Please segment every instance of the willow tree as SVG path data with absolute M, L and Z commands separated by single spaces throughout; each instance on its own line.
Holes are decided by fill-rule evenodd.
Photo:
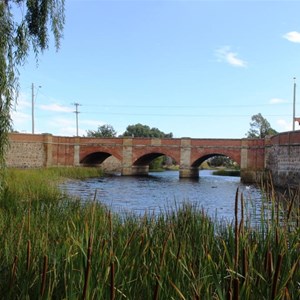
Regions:
M 38 55 L 48 48 L 50 36 L 54 36 L 55 46 L 58 51 L 60 45 L 64 24 L 64 0 L 0 0 L 0 168 L 3 166 L 8 142 L 8 133 L 12 127 L 11 112 L 13 101 L 17 99 L 19 85 L 18 77 L 19 75 L 18 68 L 25 63 L 26 57 L 32 52 L 38 60 Z

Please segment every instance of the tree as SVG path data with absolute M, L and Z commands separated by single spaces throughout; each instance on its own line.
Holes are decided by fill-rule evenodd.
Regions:
M 90 137 L 94 137 L 98 138 L 103 137 L 116 137 L 117 132 L 114 129 L 112 125 L 106 124 L 105 125 L 99 126 L 97 130 L 97 131 L 88 130 L 87 132 L 87 136 Z
M 271 129 L 270 123 L 259 113 L 257 114 L 252 116 L 251 118 L 252 122 L 250 122 L 250 128 L 247 134 L 247 138 L 263 138 L 267 136 L 268 135 L 273 135 L 278 133 L 277 131 L 272 128 Z
M 208 164 L 213 167 L 230 167 L 234 165 L 234 162 L 228 157 L 221 155 L 217 155 L 212 157 L 208 160 Z
M 48 48 L 49 42 L 49 32 L 53 33 L 56 49 L 59 49 L 61 39 L 65 20 L 64 13 L 64 0 L 0 0 L 0 164 L 4 165 L 5 153 L 8 143 L 8 133 L 12 126 L 11 121 L 11 110 L 13 101 L 18 93 L 18 67 L 24 64 L 29 53 L 32 49 L 37 59 L 39 54 Z M 21 18 L 18 13 L 19 9 L 21 12 Z
M 167 134 L 154 127 L 152 128 L 151 128 L 147 125 L 143 125 L 139 123 L 138 124 L 132 125 L 127 126 L 126 130 L 123 134 L 123 136 L 136 137 L 145 137 L 164 138 L 172 138 L 174 134 L 170 133 Z M 163 165 L 166 158 L 165 156 L 160 156 L 155 159 L 150 163 L 149 168 L 152 169 L 158 169 L 162 168 Z
M 173 136 L 172 132 L 167 134 L 161 131 L 157 128 L 151 128 L 147 125 L 143 125 L 139 123 L 138 124 L 132 125 L 127 126 L 126 130 L 123 134 L 123 136 L 138 137 L 146 137 L 165 138 L 172 138 Z

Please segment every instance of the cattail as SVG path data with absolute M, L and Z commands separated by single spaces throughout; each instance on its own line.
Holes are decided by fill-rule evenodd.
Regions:
M 160 287 L 159 283 L 160 277 L 161 276 L 157 275 L 156 286 L 155 285 L 153 300 L 158 300 L 159 296 L 158 298 L 159 292 L 159 285 Z
M 165 241 L 163 246 L 163 250 L 161 255 L 160 264 L 160 268 L 161 268 L 163 264 L 166 251 L 167 245 L 167 243 L 171 234 L 171 231 L 170 231 Z
M 10 287 L 11 289 L 13 285 L 15 280 L 17 268 L 18 261 L 18 257 L 17 254 L 14 258 L 14 261 L 13 262 L 11 276 Z
M 293 199 L 291 200 L 288 208 L 287 219 L 287 223 L 289 220 L 290 216 L 293 206 L 295 198 L 296 198 L 295 195 L 291 198 Z
M 266 271 L 267 270 L 268 262 L 268 258 L 269 246 L 268 244 L 268 248 L 265 254 L 264 265 L 264 270 Z
M 280 221 L 279 223 L 280 219 L 280 206 L 278 203 L 275 207 L 276 211 L 276 227 L 280 226 Z
M 93 237 L 94 236 L 90 235 L 88 243 L 87 261 L 87 264 L 85 274 L 85 281 L 84 286 L 82 299 L 86 299 L 87 290 L 89 279 L 91 268 L 91 261 L 92 251 Z
M 110 299 L 113 300 L 115 299 L 115 286 L 114 288 L 115 275 L 114 262 L 112 261 L 110 265 Z
M 277 247 L 279 244 L 279 238 L 278 227 L 276 227 L 275 234 L 275 241 Z
M 234 262 L 235 266 L 235 270 L 237 270 L 238 262 L 238 258 L 239 254 L 238 252 L 239 236 L 238 219 L 238 195 L 239 191 L 238 188 L 237 188 L 235 200 L 235 258 Z
M 26 266 L 27 272 L 28 272 L 30 268 L 31 256 L 31 243 L 29 239 L 27 242 L 27 261 Z
M 247 254 L 247 250 L 245 249 L 243 249 L 243 275 L 246 279 L 247 272 L 248 274 L 248 270 L 247 259 L 248 259 Z
M 41 286 L 41 290 L 40 294 L 42 298 L 43 297 L 45 292 L 46 282 L 46 276 L 48 269 L 48 257 L 46 254 L 44 257 L 43 265 L 42 280 Z
M 272 276 L 273 270 L 273 261 L 272 252 L 270 251 L 268 251 L 267 256 L 266 270 L 270 278 Z
M 178 261 L 179 261 L 181 249 L 182 243 L 180 239 L 179 243 L 176 256 L 176 269 L 177 267 Z
M 244 197 L 242 193 L 241 195 L 241 216 L 240 225 L 239 232 L 243 237 L 244 231 Z
M 276 267 L 273 279 L 272 288 L 272 299 L 276 299 L 275 298 L 277 291 L 277 287 L 279 275 L 282 263 L 283 256 L 280 254 L 279 253 L 276 265 Z
M 291 296 L 290 295 L 287 287 L 285 287 L 284 294 L 284 298 L 282 299 L 287 300 L 291 300 Z
M 110 235 L 111 251 L 113 251 L 113 225 L 111 211 L 109 211 L 108 214 L 109 225 Z
M 25 226 L 25 217 L 24 215 L 22 222 L 21 228 L 19 232 L 19 236 L 16 248 L 17 248 L 17 252 L 18 252 L 21 244 L 23 234 L 23 230 Z
M 229 284 L 228 285 L 228 289 L 226 297 L 226 300 L 232 300 L 232 287 L 231 286 L 232 280 L 228 280 Z
M 227 296 L 226 299 L 228 300 L 232 300 L 232 290 L 230 285 L 227 292 Z
M 233 281 L 233 300 L 239 300 L 239 280 L 238 278 L 234 278 Z
M 28 218 L 27 225 L 28 235 L 30 235 L 30 231 L 31 217 L 31 202 L 28 204 L 30 204 L 28 210 Z

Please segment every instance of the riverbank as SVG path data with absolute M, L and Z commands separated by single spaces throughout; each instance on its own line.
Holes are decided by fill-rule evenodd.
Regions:
M 214 170 L 212 174 L 218 176 L 232 176 L 239 177 L 240 175 L 240 170 L 226 169 L 216 169 L 218 170 Z
M 246 199 L 238 192 L 236 199 L 236 210 L 234 223 L 216 222 L 207 216 L 202 208 L 185 204 L 171 212 L 155 216 L 145 216 L 141 218 L 131 215 L 121 217 L 112 213 L 100 203 L 91 200 L 84 203 L 79 199 L 72 198 L 60 192 L 55 185 L 61 179 L 70 176 L 58 169 L 53 170 L 19 171 L 8 171 L 7 185 L 0 197 L 0 267 L 0 293 L 4 299 L 28 298 L 33 299 L 43 298 L 64 299 L 139 299 L 142 294 L 145 299 L 280 299 L 299 299 L 299 208 L 293 200 L 285 211 L 274 199 L 266 199 L 262 206 L 260 226 L 250 227 L 244 203 Z M 74 176 L 79 176 L 79 170 L 69 171 Z M 271 211 L 270 216 L 266 212 Z

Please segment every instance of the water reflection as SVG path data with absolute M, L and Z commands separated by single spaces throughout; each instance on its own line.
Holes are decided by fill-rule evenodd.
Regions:
M 188 202 L 200 208 L 202 208 L 212 217 L 216 216 L 220 219 L 232 220 L 234 213 L 234 208 L 235 196 L 237 188 L 243 193 L 247 201 L 255 202 L 260 201 L 261 196 L 259 190 L 253 186 L 247 186 L 242 184 L 239 177 L 214 176 L 211 171 L 200 171 L 200 178 L 196 180 L 186 179 L 179 179 L 178 172 L 172 171 L 152 173 L 147 177 L 140 177 L 118 176 L 89 179 L 81 181 L 72 181 L 62 184 L 61 188 L 69 194 L 78 196 L 84 200 L 90 200 L 94 198 L 96 191 L 96 197 L 97 201 L 101 201 L 113 211 L 119 213 L 134 213 L 140 215 L 164 212 L 179 206 L 184 202 Z

